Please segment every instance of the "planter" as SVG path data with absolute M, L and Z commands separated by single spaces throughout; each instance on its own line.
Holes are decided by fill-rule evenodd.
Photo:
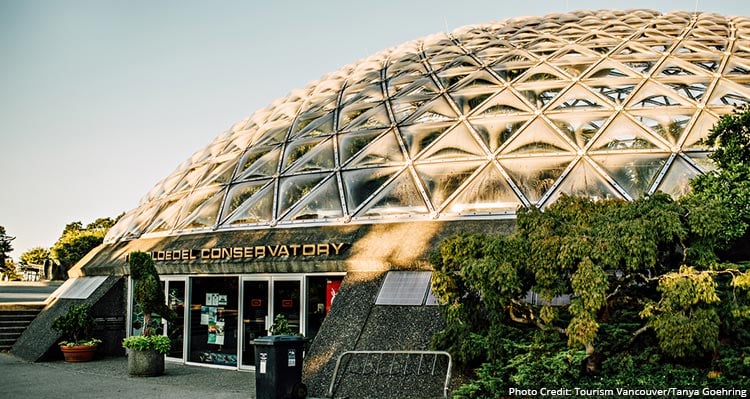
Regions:
M 61 345 L 60 348 L 63 353 L 65 361 L 70 362 L 85 362 L 93 360 L 97 349 L 98 345 L 81 345 L 73 346 Z
M 143 377 L 158 376 L 164 374 L 165 364 L 165 355 L 155 350 L 138 350 L 130 348 L 128 351 L 128 372 L 130 376 Z

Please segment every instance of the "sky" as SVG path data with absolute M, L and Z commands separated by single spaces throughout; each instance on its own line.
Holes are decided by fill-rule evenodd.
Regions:
M 289 92 L 353 62 L 387 48 L 437 32 L 449 32 L 461 26 L 530 15 L 599 8 L 707 11 L 725 15 L 750 16 L 750 3 L 745 0 L 719 0 L 599 1 L 577 0 L 494 1 L 396 0 L 218 1 L 0 0 L 0 225 L 13 237 L 13 259 L 34 247 L 51 248 L 68 223 L 79 221 L 85 225 L 101 217 L 114 217 L 133 208 L 154 185 L 229 127 Z

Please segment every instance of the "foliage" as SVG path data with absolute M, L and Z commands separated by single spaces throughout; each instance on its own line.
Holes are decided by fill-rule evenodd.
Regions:
M 4 226 L 0 226 L 0 269 L 5 270 L 6 259 L 9 259 L 8 255 L 13 249 L 11 243 L 13 237 L 9 237 L 6 235 L 6 231 Z
M 290 326 L 286 317 L 282 314 L 277 314 L 274 319 L 272 326 L 270 327 L 270 331 L 271 335 L 300 335 L 299 333 L 293 330 Z
M 571 386 L 592 388 L 674 386 L 747 386 L 750 363 L 750 277 L 747 264 L 737 262 L 750 256 L 744 245 L 750 223 L 750 111 L 746 108 L 722 119 L 711 131 L 708 144 L 721 143 L 711 157 L 720 168 L 692 180 L 690 193 L 677 201 L 662 193 L 631 201 L 562 197 L 545 209 L 519 209 L 516 232 L 508 236 L 459 235 L 445 240 L 430 258 L 434 267 L 433 290 L 442 303 L 447 327 L 433 338 L 433 346 L 450 352 L 463 371 L 476 378 L 456 391 L 457 397 L 494 397 L 506 394 L 508 387 Z
M 20 261 L 26 264 L 43 265 L 50 255 L 50 250 L 40 247 L 34 247 L 21 254 L 19 258 Z
M 52 324 L 52 328 L 62 334 L 64 340 L 60 342 L 60 345 L 72 346 L 83 345 L 93 345 L 101 342 L 100 340 L 92 338 L 89 335 L 94 325 L 95 321 L 91 313 L 91 307 L 87 304 L 82 303 L 73 306 L 64 314 L 56 318 Z
M 100 218 L 84 227 L 81 222 L 73 222 L 66 225 L 61 236 L 51 249 L 51 256 L 65 269 L 72 267 L 89 252 L 94 248 L 101 244 L 109 228 L 113 226 L 116 220 L 108 218 Z
M 142 335 L 147 336 L 152 335 L 154 329 L 151 322 L 152 317 L 160 317 L 170 322 L 174 320 L 176 316 L 175 312 L 166 305 L 164 291 L 152 258 L 148 253 L 137 251 L 129 253 L 129 261 L 131 277 L 135 280 L 133 292 L 135 303 L 142 309 L 144 316 L 144 325 Z
M 162 335 L 158 335 L 144 336 L 141 335 L 137 336 L 131 336 L 124 339 L 121 345 L 125 348 L 141 351 L 155 350 L 162 354 L 166 354 L 169 352 L 171 345 L 171 341 L 169 337 Z

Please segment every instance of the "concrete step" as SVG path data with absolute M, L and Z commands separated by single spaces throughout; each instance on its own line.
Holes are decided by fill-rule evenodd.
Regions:
M 43 308 L 43 305 L 25 306 L 0 306 L 0 351 L 5 351 L 9 350 Z

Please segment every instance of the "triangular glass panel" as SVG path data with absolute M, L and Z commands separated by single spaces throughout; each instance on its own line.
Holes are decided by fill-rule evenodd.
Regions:
M 391 129 L 387 133 L 379 137 L 368 145 L 349 161 L 346 165 L 346 168 L 367 166 L 403 163 L 405 159 L 397 138 Z
M 693 114 L 686 114 L 677 112 L 673 113 L 666 113 L 663 111 L 655 112 L 635 111 L 631 113 L 633 117 L 650 131 L 660 137 L 664 138 L 670 145 L 675 146 L 684 132 L 687 126 L 693 117 Z
M 235 162 L 230 161 L 226 161 L 221 163 L 212 163 L 212 169 L 208 171 L 206 175 L 202 181 L 198 185 L 199 187 L 203 186 L 207 186 L 213 184 L 225 184 L 229 183 L 232 177 L 236 164 Z
M 361 116 L 365 114 L 372 109 L 377 107 L 379 104 L 367 103 L 353 103 L 342 108 L 339 114 L 338 130 L 345 130 L 346 126 L 352 123 L 356 119 L 360 118 Z
M 564 177 L 562 181 L 552 193 L 544 202 L 544 207 L 548 206 L 558 199 L 563 194 L 571 196 L 590 198 L 594 200 L 617 198 L 623 198 L 623 196 L 618 192 L 584 159 L 580 159 L 570 172 Z
M 702 141 L 707 138 L 712 127 L 720 120 L 712 114 L 706 111 L 702 111 L 697 118 L 695 123 L 690 130 L 682 145 L 682 150 L 684 151 L 705 150 L 703 151 L 711 150 L 709 146 Z
M 457 84 L 465 78 L 470 75 L 470 73 L 475 71 L 458 70 L 452 69 L 448 69 L 445 71 L 437 74 L 437 76 L 444 88 L 448 89 Z
M 750 88 L 725 79 L 720 79 L 719 82 L 713 91 L 709 100 L 709 105 L 740 107 L 750 103 Z
M 325 141 L 331 142 L 322 138 L 308 138 L 310 139 L 291 141 L 287 146 L 285 150 L 285 154 L 282 160 L 282 170 L 286 170 L 292 165 L 306 157 L 307 154 L 315 149 L 320 144 Z
M 415 165 L 416 172 L 420 177 L 434 209 L 438 209 L 442 206 L 444 201 L 450 197 L 484 162 L 458 162 L 442 163 L 419 164 Z
M 684 106 L 685 102 L 680 100 L 680 96 L 675 93 L 674 92 L 654 83 L 645 83 L 632 97 L 628 103 L 627 108 L 632 109 L 657 107 Z
M 475 109 L 479 107 L 496 92 L 494 90 L 482 89 L 463 89 L 448 93 L 453 99 L 462 114 L 466 115 L 470 113 Z
M 298 118 L 295 127 L 296 130 L 290 135 L 296 139 L 308 137 L 316 137 L 326 135 L 330 135 L 334 133 L 334 112 L 330 112 L 322 116 L 312 119 L 305 119 L 301 120 Z
M 693 65 L 699 67 L 703 74 L 707 73 L 716 73 L 718 69 L 721 64 L 721 56 L 712 54 L 705 53 L 707 54 L 700 54 L 700 57 L 696 56 L 697 57 L 686 59 Z
M 350 170 L 346 170 L 342 171 L 342 175 L 346 197 L 347 205 L 350 215 L 372 195 L 378 190 L 396 173 L 402 168 L 398 167 L 387 167 L 385 168 L 373 168 Z
M 616 80 L 612 80 L 611 83 L 603 84 L 599 84 L 590 82 L 586 82 L 591 89 L 610 100 L 613 104 L 623 104 L 630 95 L 636 86 L 635 83 L 622 82 L 622 84 Z
M 674 198 L 677 199 L 687 194 L 690 190 L 690 181 L 699 174 L 698 170 L 680 156 L 676 156 L 660 183 L 657 190 L 670 195 Z
M 411 158 L 416 158 L 417 154 L 432 143 L 439 137 L 445 133 L 455 122 L 437 122 L 435 123 L 426 123 L 403 126 L 399 128 L 399 130 Z
M 363 208 L 357 212 L 357 216 L 363 216 L 367 217 L 378 216 L 385 216 L 429 214 L 429 211 L 408 170 L 404 170 L 396 179 L 392 181 L 378 194 L 367 204 Z
M 746 60 L 736 56 L 731 56 L 724 70 L 724 75 L 731 77 L 738 77 L 736 76 L 747 77 L 750 73 L 750 60 Z
M 441 91 L 431 78 L 425 77 L 416 80 L 410 84 L 404 86 L 402 85 L 397 87 L 397 91 L 389 91 L 391 100 L 404 96 L 423 95 L 429 95 L 431 98 L 440 93 Z
M 695 79 L 690 79 L 690 81 L 676 83 L 665 83 L 665 85 L 673 90 L 683 97 L 697 103 L 701 101 L 710 83 L 708 79 L 699 78 Z
M 284 219 L 289 220 L 309 220 L 332 219 L 339 218 L 343 216 L 341 201 L 338 188 L 337 180 L 334 176 L 328 179 L 296 205 L 288 214 Z
M 535 116 L 532 115 L 515 115 L 511 116 L 499 116 L 488 118 L 474 118 L 470 120 L 471 124 L 487 146 L 493 154 L 498 148 L 504 144 L 530 120 Z
M 519 189 L 530 203 L 537 204 L 542 197 L 554 186 L 554 184 L 568 167 L 575 157 L 571 155 L 569 156 L 551 156 L 519 158 L 500 158 L 498 160 Z
M 561 137 L 555 130 L 540 118 L 536 118 L 532 123 L 523 128 L 521 132 L 501 150 L 501 155 L 510 155 L 552 153 L 570 153 L 575 151 L 568 142 Z
M 444 98 L 441 96 L 423 105 L 418 109 L 414 113 L 408 120 L 409 123 L 420 123 L 456 120 L 457 116 L 455 112 Z
M 693 66 L 688 63 L 681 62 L 674 58 L 670 58 L 667 62 L 664 63 L 657 73 L 653 74 L 655 78 L 674 77 L 695 76 L 696 72 Z M 696 71 L 699 73 L 701 71 Z
M 612 79 L 617 79 L 630 78 L 637 79 L 639 82 L 642 78 L 642 75 L 635 72 L 626 66 L 612 60 L 606 60 L 598 64 L 585 75 L 584 80 L 586 82 L 597 79 L 605 79 L 611 82 Z
M 640 125 L 634 122 L 622 114 L 619 114 L 610 124 L 606 126 L 602 132 L 591 146 L 591 150 L 596 151 L 624 151 L 661 149 L 666 151 L 670 150 L 665 145 L 649 133 Z
M 384 104 L 381 104 L 368 110 L 359 115 L 355 118 L 351 119 L 349 123 L 345 125 L 341 125 L 344 130 L 361 130 L 387 127 L 391 125 L 391 121 Z M 345 120 L 343 117 L 342 122 Z M 354 114 L 350 114 L 351 117 Z
M 211 167 L 210 163 L 204 163 L 200 165 L 195 165 L 195 167 L 187 172 L 180 182 L 176 185 L 172 192 L 187 191 L 191 190 L 200 181 L 206 176 L 206 174 Z
M 377 129 L 373 130 L 366 130 L 354 132 L 342 133 L 338 135 L 340 156 L 340 163 L 343 164 L 347 163 L 349 159 L 375 140 L 376 138 L 384 133 L 387 129 Z
M 487 166 L 464 187 L 459 194 L 455 197 L 443 208 L 443 212 L 451 214 L 460 214 L 464 215 L 513 212 L 523 205 L 523 203 L 510 186 L 505 178 L 497 169 L 491 161 Z
M 183 221 L 178 223 L 178 229 L 185 229 L 208 228 L 213 227 L 217 224 L 217 219 L 222 202 L 224 198 L 224 190 L 216 192 L 216 190 L 210 190 L 197 193 L 192 193 L 190 202 L 183 213 L 191 212 Z
M 505 85 L 497 79 L 485 69 L 482 69 L 471 74 L 457 85 L 456 90 L 467 89 L 474 89 L 482 91 L 497 91 Z
M 253 144 L 253 146 L 260 146 L 277 144 L 281 143 L 286 140 L 287 135 L 289 127 L 287 124 L 283 124 L 280 126 L 276 126 L 267 130 L 263 133 L 259 134 L 258 138 Z
M 162 203 L 159 209 L 156 213 L 154 219 L 149 226 L 145 228 L 144 233 L 151 233 L 165 231 L 169 231 L 173 229 L 183 207 L 186 201 L 186 198 L 182 196 L 174 196 L 162 202 Z
M 690 152 L 688 153 L 683 153 L 683 156 L 685 156 L 689 159 L 702 170 L 702 173 L 707 173 L 718 169 L 718 167 L 714 161 L 709 157 L 710 152 Z
M 327 139 L 308 152 L 288 169 L 284 172 L 287 174 L 305 172 L 332 170 L 334 167 L 334 158 L 333 139 Z
M 649 194 L 649 189 L 652 187 L 656 177 L 660 172 L 670 156 L 669 154 L 631 154 L 620 154 L 592 155 L 591 158 L 594 161 L 621 187 L 634 199 L 640 198 L 645 195 Z
M 449 131 L 440 137 L 423 152 L 419 157 L 420 160 L 451 160 L 473 158 L 482 158 L 486 159 L 487 153 L 477 142 L 474 138 L 469 129 L 464 123 L 459 123 Z
M 563 82 L 567 84 L 571 82 L 571 78 L 567 77 L 557 69 L 547 64 L 541 64 L 528 71 L 524 76 L 517 87 L 520 91 L 524 87 L 531 85 L 532 86 L 539 87 L 539 83 L 544 82 Z M 549 85 L 541 85 L 545 87 Z
M 549 107 L 552 111 L 571 111 L 573 110 L 582 112 L 588 110 L 612 109 L 614 106 L 599 98 L 581 85 L 576 83 L 562 94 L 558 96 L 555 100 Z
M 271 179 L 262 179 L 264 180 L 246 182 L 234 185 L 229 190 L 222 213 L 221 220 L 225 220 L 227 216 L 231 214 L 240 207 L 255 194 L 259 192 Z
M 329 176 L 329 174 L 324 174 L 317 173 L 313 174 L 298 175 L 279 179 L 278 210 L 279 219 L 295 204 L 306 196 L 310 194 L 314 189 L 325 177 Z
M 417 94 L 415 95 L 410 95 L 397 98 L 391 100 L 391 109 L 398 124 L 399 123 L 412 116 L 417 109 L 435 97 L 433 94 Z
M 501 115 L 519 113 L 533 113 L 533 110 L 510 90 L 504 90 L 482 104 L 479 109 L 474 115 L 478 117 Z
M 611 114 L 610 110 L 594 112 L 563 114 L 549 114 L 550 119 L 558 129 L 568 136 L 568 137 L 577 147 L 577 149 L 583 150 L 606 122 Z
M 235 181 L 239 181 L 254 178 L 273 176 L 277 171 L 279 161 L 281 152 L 281 147 L 261 147 L 247 152 L 240 161 L 241 165 Z
M 606 54 L 621 43 L 621 39 L 601 33 L 591 33 L 591 34 L 577 38 L 577 43 L 584 45 L 591 50 L 601 54 Z
M 239 189 L 230 191 L 230 196 L 225 207 L 230 209 L 235 203 L 240 203 L 223 223 L 225 225 L 234 225 L 267 222 L 272 220 L 274 192 L 274 184 L 267 184 L 258 191 L 253 193 L 248 197 L 244 196 L 250 194 L 255 187 L 260 187 L 259 182 L 253 182 Z M 242 192 L 246 189 L 249 192 Z M 225 214 L 230 213 L 225 210 Z M 232 197 L 233 193 L 237 195 Z M 243 203 L 243 197 L 246 198 Z

